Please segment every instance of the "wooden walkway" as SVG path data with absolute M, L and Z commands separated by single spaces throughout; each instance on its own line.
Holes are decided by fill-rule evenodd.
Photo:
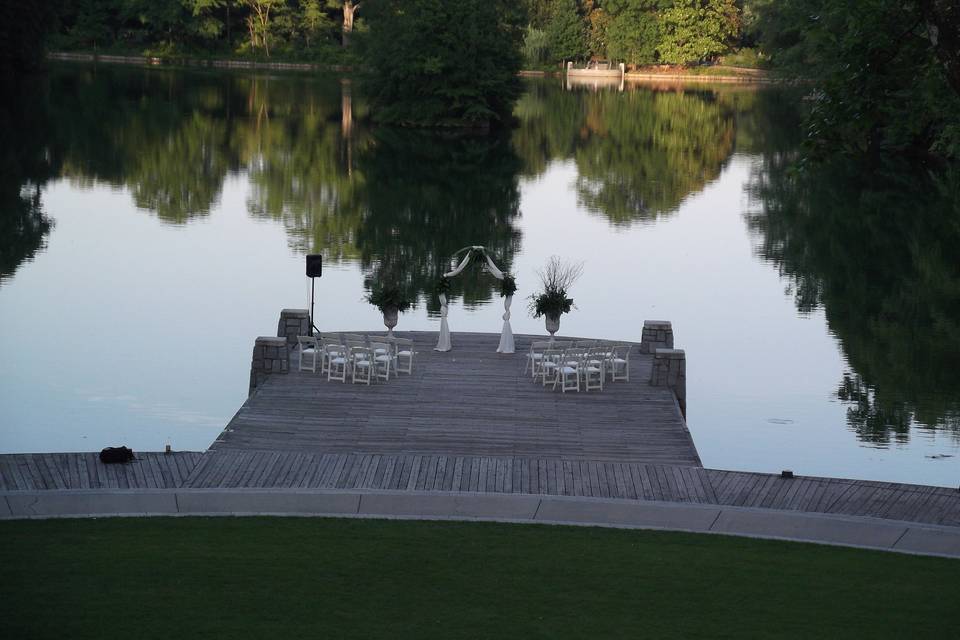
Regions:
M 210 448 L 214 450 L 240 449 L 387 454 L 443 454 L 485 456 L 541 456 L 575 460 L 586 459 L 700 466 L 701 462 L 672 392 L 666 388 L 649 386 L 652 359 L 634 348 L 630 357 L 630 382 L 608 383 L 602 392 L 559 393 L 536 383 L 522 372 L 531 336 L 517 336 L 517 354 L 495 354 L 499 334 L 454 334 L 454 350 L 445 354 L 433 351 L 437 333 L 399 333 L 416 341 L 415 373 L 370 386 L 328 382 L 324 376 L 308 372 L 271 376 L 245 403 Z
M 130 464 L 101 464 L 98 453 L 10 454 L 0 456 L 0 490 L 108 489 L 139 488 L 175 488 L 181 486 L 203 457 L 203 452 L 179 452 L 171 454 L 137 452 L 138 461 Z
M 951 488 L 801 476 L 787 481 L 777 475 L 706 469 L 700 467 L 533 457 L 493 457 L 434 455 L 407 455 L 224 450 L 201 453 L 139 453 L 140 461 L 125 465 L 102 465 L 93 454 L 33 454 L 0 456 L 0 490 L 159 488 L 230 488 L 355 489 L 553 495 L 764 508 L 800 512 L 869 517 L 938 525 L 960 526 L 960 492 Z

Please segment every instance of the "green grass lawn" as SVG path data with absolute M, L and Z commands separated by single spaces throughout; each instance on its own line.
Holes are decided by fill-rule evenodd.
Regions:
M 168 638 L 471 637 L 628 637 L 632 638 L 691 637 L 957 637 L 955 606 L 960 599 L 959 561 L 840 548 L 717 536 L 557 526 L 300 518 L 147 518 L 129 519 L 14 521 L 0 523 L 0 637 L 11 639 L 42 637 Z

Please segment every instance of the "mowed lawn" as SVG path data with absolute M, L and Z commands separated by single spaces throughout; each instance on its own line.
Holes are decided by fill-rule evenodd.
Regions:
M 0 522 L 0 638 L 200 638 L 539 637 L 718 638 L 725 637 L 956 637 L 960 633 L 955 608 L 960 599 L 960 561 L 813 545 L 705 535 L 560 526 L 306 518 L 130 518 Z

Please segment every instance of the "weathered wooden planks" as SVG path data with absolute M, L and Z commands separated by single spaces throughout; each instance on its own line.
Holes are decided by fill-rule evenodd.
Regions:
M 0 490 L 12 491 L 23 490 L 155 488 L 174 488 L 182 486 L 191 471 L 205 455 L 201 452 L 177 452 L 169 454 L 149 452 L 137 454 L 138 460 L 127 464 L 104 465 L 100 461 L 97 453 L 21 454 L 0 455 Z
M 518 336 L 516 355 L 495 354 L 498 334 L 456 334 L 453 352 L 433 352 L 436 333 L 411 333 L 417 353 L 413 375 L 403 375 L 387 383 L 370 386 L 327 382 L 323 376 L 309 372 L 272 376 L 244 405 L 210 449 L 286 450 L 381 454 L 451 454 L 485 456 L 535 456 L 568 459 L 593 459 L 700 466 L 698 454 L 670 390 L 648 385 L 651 358 L 632 350 L 630 382 L 609 383 L 603 392 L 561 394 L 532 381 L 523 371 L 530 337 Z
M 775 475 L 703 469 L 699 467 L 642 463 L 505 456 L 485 456 L 254 451 L 226 449 L 208 452 L 184 486 L 192 488 L 230 488 L 243 487 L 276 488 L 363 489 L 537 494 L 693 503 L 865 516 L 935 524 L 960 525 L 960 492 L 946 488 L 838 479 L 798 477 L 788 481 Z M 224 475 L 215 472 L 222 467 L 237 469 L 237 473 Z
M 155 488 L 275 488 L 362 489 L 533 494 L 694 503 L 863 516 L 960 527 L 960 492 L 949 488 L 839 479 L 802 477 L 786 480 L 775 475 L 706 469 L 690 466 L 534 457 L 300 452 L 296 451 L 223 449 L 219 451 L 139 454 L 139 462 L 126 465 L 102 465 L 94 453 L 0 455 L 0 490 Z

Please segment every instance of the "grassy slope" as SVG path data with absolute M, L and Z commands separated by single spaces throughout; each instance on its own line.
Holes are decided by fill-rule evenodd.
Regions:
M 959 561 L 819 546 L 699 535 L 548 526 L 313 519 L 243 518 L 131 519 L 21 521 L 0 523 L 0 638 L 159 637 L 181 639 L 203 637 L 573 637 L 950 637 L 955 631 L 953 607 L 960 600 Z

